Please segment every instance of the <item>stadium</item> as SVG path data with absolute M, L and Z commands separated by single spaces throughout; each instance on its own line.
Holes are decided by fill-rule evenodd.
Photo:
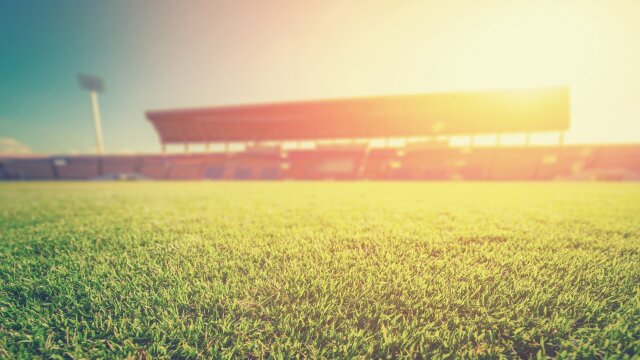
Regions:
M 98 156 L 53 156 L 0 159 L 0 180 L 83 180 L 106 179 L 193 180 L 508 180 L 531 181 L 556 180 L 640 180 L 640 145 L 564 145 L 561 137 L 570 127 L 569 88 L 549 88 L 528 90 L 429 94 L 343 99 L 147 112 L 147 117 L 157 132 L 163 151 L 162 155 Z M 557 143 L 550 145 L 531 145 L 531 134 L 557 132 Z M 506 134 L 524 134 L 520 144 L 500 145 L 500 136 Z M 496 135 L 495 144 L 474 147 L 474 136 Z M 451 136 L 470 138 L 464 146 L 450 146 Z M 166 154 L 167 147 L 176 145 L 184 149 L 182 154 Z M 402 139 L 402 146 L 389 146 L 390 139 Z M 190 145 L 205 148 L 198 153 L 189 153 Z M 240 150 L 230 150 L 231 145 L 240 145 Z M 211 151 L 215 146 L 223 150 Z

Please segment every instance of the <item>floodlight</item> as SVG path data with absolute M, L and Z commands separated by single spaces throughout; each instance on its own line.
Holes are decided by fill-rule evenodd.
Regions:
M 81 88 L 88 91 L 94 91 L 99 93 L 104 91 L 104 80 L 96 76 L 84 74 L 78 74 L 78 81 Z

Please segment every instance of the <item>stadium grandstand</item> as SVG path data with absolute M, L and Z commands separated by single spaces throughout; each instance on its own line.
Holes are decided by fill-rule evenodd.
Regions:
M 564 145 L 563 137 L 570 125 L 569 89 L 561 87 L 529 90 L 471 92 L 390 96 L 217 107 L 200 109 L 150 111 L 146 115 L 158 134 L 162 150 L 159 154 L 140 155 L 10 156 L 0 157 L 0 180 L 90 180 L 113 179 L 186 180 L 524 180 L 640 180 L 640 145 Z M 551 132 L 557 134 L 557 142 L 545 145 L 533 144 L 530 140 L 533 134 Z M 500 141 L 509 134 L 522 134 L 523 142 L 516 144 Z M 496 140 L 491 144 L 476 144 L 476 137 L 490 135 Z M 453 138 L 467 137 L 469 141 L 462 145 L 452 143 Z M 168 152 L 170 147 L 178 147 L 182 153 Z

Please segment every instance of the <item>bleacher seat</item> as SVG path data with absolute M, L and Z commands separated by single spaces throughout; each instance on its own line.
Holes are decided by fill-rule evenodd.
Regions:
M 21 159 L 17 159 L 8 161 L 3 165 L 8 178 L 11 173 L 11 178 L 19 180 L 52 180 L 56 178 L 51 159 L 49 158 L 25 158 Z
M 400 157 L 399 150 L 395 148 L 375 148 L 369 150 L 365 155 L 363 160 L 361 176 L 366 179 L 385 179 L 389 177 L 390 169 L 394 166 L 400 164 Z
M 565 146 L 561 147 L 540 147 L 540 157 L 541 157 L 536 176 L 536 179 L 543 180 L 550 180 L 569 177 L 580 173 L 593 166 L 594 161 L 597 148 L 590 146 Z
M 363 162 L 365 155 L 365 146 L 360 144 L 354 145 L 332 145 L 322 146 L 315 150 L 302 152 L 290 152 L 290 160 L 295 161 L 304 161 L 304 175 L 306 179 L 332 179 L 341 180 L 354 179 L 358 177 L 360 171 L 360 167 Z
M 104 157 L 102 160 L 102 175 L 115 174 L 131 174 L 139 172 L 140 162 L 140 158 L 133 156 L 114 156 L 110 157 Z
M 141 163 L 139 172 L 143 176 L 150 179 L 163 180 L 167 178 L 168 171 L 170 166 L 168 159 L 164 156 L 146 156 L 141 159 Z
M 419 179 L 428 180 L 445 180 L 451 178 L 451 168 L 446 166 L 440 165 L 427 165 L 422 167 L 421 172 L 418 176 Z
M 237 180 L 248 180 L 252 178 L 253 169 L 251 167 L 243 166 L 242 166 L 235 168 L 233 178 Z
M 640 146 L 618 145 L 611 145 L 609 146 L 602 146 L 597 153 L 593 162 L 589 168 L 598 169 L 607 169 L 611 170 L 618 169 L 622 170 L 622 168 L 631 172 L 636 172 L 640 173 Z
M 279 148 L 268 148 L 266 149 L 261 149 L 246 152 L 234 154 L 229 160 L 233 166 L 233 170 L 231 173 L 231 178 L 236 179 L 244 180 L 251 179 L 262 179 L 262 169 L 268 168 L 273 169 L 276 171 L 272 176 L 278 177 L 283 161 L 283 153 L 281 153 Z
M 459 150 L 460 161 L 456 165 L 453 176 L 460 179 L 471 180 L 483 180 L 487 178 L 490 170 L 493 159 L 495 155 L 493 152 L 485 148 L 463 148 Z
M 536 178 L 539 165 L 541 160 L 540 153 L 534 149 L 526 148 L 505 148 L 503 149 L 495 149 L 495 155 L 490 168 L 489 179 L 494 180 L 531 180 Z
M 203 164 L 201 160 L 197 158 L 193 159 L 186 158 L 188 159 L 172 159 L 168 177 L 168 179 L 173 180 L 197 180 L 202 179 L 202 172 Z
M 418 148 L 414 147 L 413 150 L 407 150 L 402 162 L 403 167 L 414 169 L 410 178 L 425 180 L 444 180 L 450 177 L 456 151 L 455 149 L 444 148 L 440 147 L 422 147 Z
M 100 160 L 98 157 L 79 156 L 75 157 L 70 156 L 68 157 L 54 158 L 53 161 L 58 178 L 62 180 L 87 180 L 97 178 L 100 174 L 99 166 Z
M 402 166 L 400 167 L 392 167 L 388 169 L 387 174 L 387 179 L 394 180 L 414 180 L 418 178 L 419 171 L 420 170 L 410 166 Z
M 314 150 L 294 150 L 296 151 L 291 151 L 286 154 L 286 163 L 287 165 L 283 171 L 283 177 L 286 179 L 314 179 L 314 174 L 313 167 L 316 166 L 317 159 L 316 158 L 316 154 Z
M 4 164 L 5 163 L 0 162 L 0 180 L 9 180 L 9 174 L 6 170 Z
M 220 164 L 218 165 L 205 165 L 204 176 L 205 179 L 217 180 L 225 178 L 226 168 L 224 165 Z
M 266 167 L 260 170 L 260 179 L 267 180 L 276 180 L 281 178 L 281 171 L 280 167 L 271 166 L 273 167 Z

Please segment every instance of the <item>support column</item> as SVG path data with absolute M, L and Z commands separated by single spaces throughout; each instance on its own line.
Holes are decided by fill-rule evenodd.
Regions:
M 94 123 L 96 139 L 96 150 L 99 155 L 103 155 L 104 153 L 103 134 L 102 136 L 101 121 L 99 107 L 96 90 L 90 92 L 92 107 L 92 112 Z

